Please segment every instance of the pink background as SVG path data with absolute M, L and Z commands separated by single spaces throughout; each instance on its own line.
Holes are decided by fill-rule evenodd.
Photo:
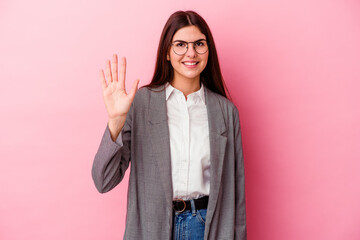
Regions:
M 106 125 L 107 118 L 98 77 L 98 70 L 104 67 L 105 60 L 115 53 L 128 58 L 127 78 L 129 87 L 137 77 L 142 85 L 149 82 L 154 68 L 155 56 L 160 33 L 169 15 L 176 10 L 195 9 L 206 19 L 214 35 L 224 76 L 233 98 L 240 111 L 245 159 L 248 236 L 248 240 L 360 240 L 360 107 L 360 3 L 355 0 L 305 0 L 285 1 L 281 0 L 223 1 L 214 0 L 182 1 L 89 1 L 1 0 L 0 5 L 0 113 L 0 239 L 9 240 L 32 239 L 43 240 L 84 239 L 122 239 L 126 210 L 127 178 L 112 191 L 104 195 L 97 193 L 91 178 L 92 161 Z

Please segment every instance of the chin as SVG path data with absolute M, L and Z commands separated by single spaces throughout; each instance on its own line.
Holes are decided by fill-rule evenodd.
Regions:
M 182 76 L 188 79 L 196 79 L 200 77 L 200 73 L 196 73 L 198 74 L 182 74 Z

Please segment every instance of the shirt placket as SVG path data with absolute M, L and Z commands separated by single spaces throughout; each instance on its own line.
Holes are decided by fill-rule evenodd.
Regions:
M 180 173 L 181 177 L 181 191 L 184 195 L 188 196 L 188 191 L 189 169 L 189 145 L 190 141 L 189 126 L 190 124 L 189 119 L 190 121 L 189 114 L 187 104 L 187 102 L 184 95 L 180 94 L 182 95 L 180 99 L 182 116 L 181 122 L 181 126 L 182 138 L 183 139 L 182 144 L 180 156 L 180 163 L 181 169 Z

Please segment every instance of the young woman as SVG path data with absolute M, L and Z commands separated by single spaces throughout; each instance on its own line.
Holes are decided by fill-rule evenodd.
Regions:
M 227 98 L 213 38 L 209 28 L 203 18 L 193 11 L 178 11 L 171 15 L 164 27 L 158 49 L 155 72 L 151 83 L 137 90 L 139 80 L 135 82 L 130 92 L 126 93 L 125 84 L 126 61 L 123 57 L 120 62 L 120 71 L 118 76 L 118 64 L 117 55 L 113 56 L 112 63 L 107 61 L 106 71 L 100 71 L 104 99 L 109 118 L 100 146 L 93 162 L 92 177 L 99 192 L 104 193 L 115 187 L 122 180 L 131 160 L 125 235 L 124 239 L 176 240 L 191 239 L 227 240 L 231 239 L 246 240 L 246 226 L 243 155 L 238 110 Z

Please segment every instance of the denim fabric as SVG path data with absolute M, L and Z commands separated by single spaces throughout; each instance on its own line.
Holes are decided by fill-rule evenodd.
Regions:
M 204 240 L 205 221 L 206 217 L 207 209 L 195 209 L 194 201 L 191 198 L 191 204 L 192 210 L 187 210 L 181 213 L 175 212 L 174 217 L 173 240 Z

